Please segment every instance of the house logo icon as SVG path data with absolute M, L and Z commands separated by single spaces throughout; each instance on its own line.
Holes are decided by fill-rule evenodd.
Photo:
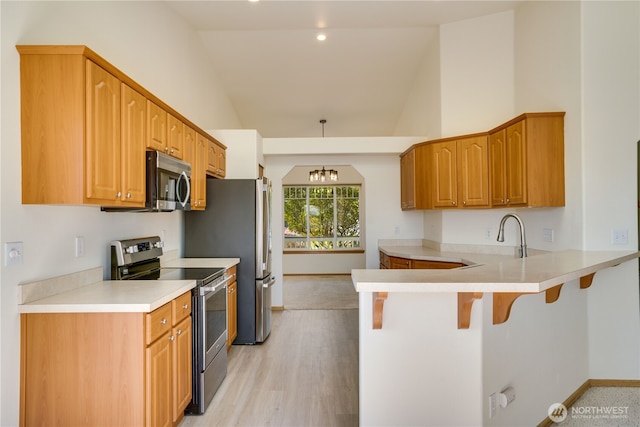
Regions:
M 548 409 L 548 415 L 549 419 L 555 423 L 560 423 L 566 419 L 568 413 L 567 409 L 563 404 L 559 403 L 553 403 Z

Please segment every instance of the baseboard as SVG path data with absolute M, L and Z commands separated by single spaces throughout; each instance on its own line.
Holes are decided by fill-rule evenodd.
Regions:
M 602 379 L 588 379 L 573 393 L 562 403 L 567 408 L 571 407 L 589 388 L 594 387 L 640 387 L 640 380 L 624 380 Z M 542 422 L 538 424 L 538 427 L 549 427 L 555 424 L 548 416 Z
M 285 277 L 288 276 L 341 276 L 351 276 L 351 273 L 287 273 L 282 275 Z
M 284 306 L 272 306 L 271 309 L 271 311 L 284 311 Z

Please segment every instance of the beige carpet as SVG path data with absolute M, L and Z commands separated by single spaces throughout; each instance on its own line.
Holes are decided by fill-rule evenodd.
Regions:
M 288 310 L 331 309 L 358 309 L 358 295 L 353 286 L 350 275 L 309 275 L 299 276 L 284 276 L 283 285 L 283 292 L 284 308 Z

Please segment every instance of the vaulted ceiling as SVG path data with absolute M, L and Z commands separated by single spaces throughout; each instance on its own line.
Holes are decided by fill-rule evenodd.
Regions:
M 317 1 L 305 0 L 289 1 L 267 0 L 252 2 L 245 0 L 201 1 L 168 1 L 169 6 L 197 30 L 212 59 L 213 69 L 235 108 L 244 128 L 257 130 L 264 137 L 321 137 L 323 130 L 320 120 L 325 118 L 324 135 L 328 137 L 375 136 L 391 136 L 424 58 L 427 47 L 436 40 L 439 25 L 513 9 L 517 1 L 460 1 L 444 0 L 384 1 Z M 320 33 L 326 34 L 326 40 L 321 42 L 315 38 Z

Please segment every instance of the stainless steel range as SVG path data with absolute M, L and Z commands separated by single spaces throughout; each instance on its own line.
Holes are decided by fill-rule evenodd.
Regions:
M 161 268 L 159 257 L 163 254 L 163 243 L 157 236 L 115 241 L 111 242 L 111 280 L 196 280 L 196 286 L 192 291 L 193 348 L 192 401 L 185 410 L 185 414 L 203 414 L 218 388 L 226 376 L 227 368 L 227 353 L 225 344 L 227 339 L 227 283 L 230 278 L 225 273 L 225 268 Z

